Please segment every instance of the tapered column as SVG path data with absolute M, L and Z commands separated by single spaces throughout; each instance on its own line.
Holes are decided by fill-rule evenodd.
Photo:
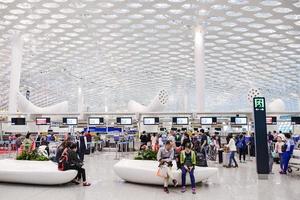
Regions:
M 194 54 L 195 70 L 196 90 L 196 111 L 199 112 L 204 112 L 205 101 L 204 96 L 205 98 L 205 75 L 204 56 L 204 31 L 202 27 L 198 25 L 195 29 L 194 44 Z
M 21 69 L 23 52 L 23 41 L 20 34 L 16 33 L 12 36 L 11 41 L 11 59 L 10 78 L 9 101 L 9 107 L 8 109 L 9 113 L 16 113 L 17 111 L 17 94 L 19 91 L 21 73 Z
M 79 119 L 83 119 L 84 105 L 84 99 L 81 85 L 79 88 L 78 86 L 78 105 L 77 103 L 78 109 L 78 113 L 80 114 Z

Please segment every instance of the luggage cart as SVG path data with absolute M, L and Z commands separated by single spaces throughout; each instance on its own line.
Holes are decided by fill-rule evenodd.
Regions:
M 291 173 L 295 170 L 296 171 L 300 171 L 300 153 L 299 155 L 300 151 L 298 150 L 296 150 L 295 149 L 294 154 L 289 163 L 287 171 L 290 173 Z

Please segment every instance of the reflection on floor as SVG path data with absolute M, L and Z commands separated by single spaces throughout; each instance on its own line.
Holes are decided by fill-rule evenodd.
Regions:
M 113 152 L 102 152 L 95 155 L 86 157 L 86 161 L 85 165 L 89 181 L 93 184 L 89 187 L 84 187 L 70 184 L 58 186 L 43 186 L 21 185 L 0 183 L 0 200 L 10 199 L 17 200 L 108 200 L 157 200 L 161 199 L 186 200 L 194 199 L 217 200 L 294 200 L 299 200 L 300 194 L 300 174 L 284 176 L 278 174 L 278 165 L 274 166 L 275 175 L 270 175 L 269 180 L 257 180 L 254 161 L 249 161 L 245 164 L 241 163 L 239 168 L 235 169 L 227 169 L 217 165 L 219 168 L 219 174 L 208 181 L 197 186 L 197 194 L 193 195 L 190 190 L 183 194 L 180 192 L 180 188 L 170 188 L 170 194 L 165 194 L 160 187 L 127 183 L 123 181 L 114 174 L 112 167 L 117 161 Z M 128 154 L 124 157 L 132 157 L 132 154 Z M 211 166 L 216 165 L 211 162 Z

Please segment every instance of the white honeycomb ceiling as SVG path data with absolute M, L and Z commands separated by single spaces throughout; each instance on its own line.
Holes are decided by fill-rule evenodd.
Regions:
M 233 111 L 248 109 L 247 93 L 250 88 L 261 88 L 268 101 L 282 97 L 290 111 L 299 109 L 300 79 L 300 0 L 149 0 L 0 0 L 0 109 L 7 109 L 9 81 L 10 51 L 9 38 L 13 32 L 20 31 L 23 35 L 25 42 L 20 91 L 24 94 L 27 89 L 31 91 L 31 101 L 41 107 L 67 100 L 71 102 L 71 111 L 76 111 L 78 85 L 82 85 L 85 100 L 91 111 L 104 111 L 104 107 L 108 106 L 108 111 L 125 111 L 127 102 L 131 99 L 146 104 L 162 89 L 168 90 L 170 98 L 169 111 L 182 110 L 185 101 L 189 110 L 195 109 L 195 83 L 193 59 L 193 28 L 197 23 L 205 26 L 206 104 L 207 111 Z

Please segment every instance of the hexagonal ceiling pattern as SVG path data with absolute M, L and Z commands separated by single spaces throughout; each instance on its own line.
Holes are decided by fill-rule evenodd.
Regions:
M 34 0 L 0 0 L 0 109 L 7 110 L 10 69 L 10 35 L 19 30 L 25 40 L 20 91 L 24 94 L 27 89 L 31 92 L 30 100 L 38 106 L 45 106 L 67 100 L 71 103 L 70 111 L 76 111 L 77 94 L 78 86 L 81 85 L 89 111 L 104 111 L 105 106 L 111 111 L 125 111 L 127 103 L 130 99 L 146 104 L 162 89 L 169 91 L 170 101 L 167 111 L 180 111 L 184 107 L 190 110 L 195 110 L 195 75 L 193 41 L 195 25 L 200 24 L 205 28 L 205 90 L 206 111 L 229 111 L 246 110 L 250 108 L 247 99 L 247 93 L 250 88 L 260 88 L 269 101 L 276 98 L 282 98 L 286 104 L 289 111 L 299 110 L 300 80 L 300 0 L 294 0 L 177 0 Z

